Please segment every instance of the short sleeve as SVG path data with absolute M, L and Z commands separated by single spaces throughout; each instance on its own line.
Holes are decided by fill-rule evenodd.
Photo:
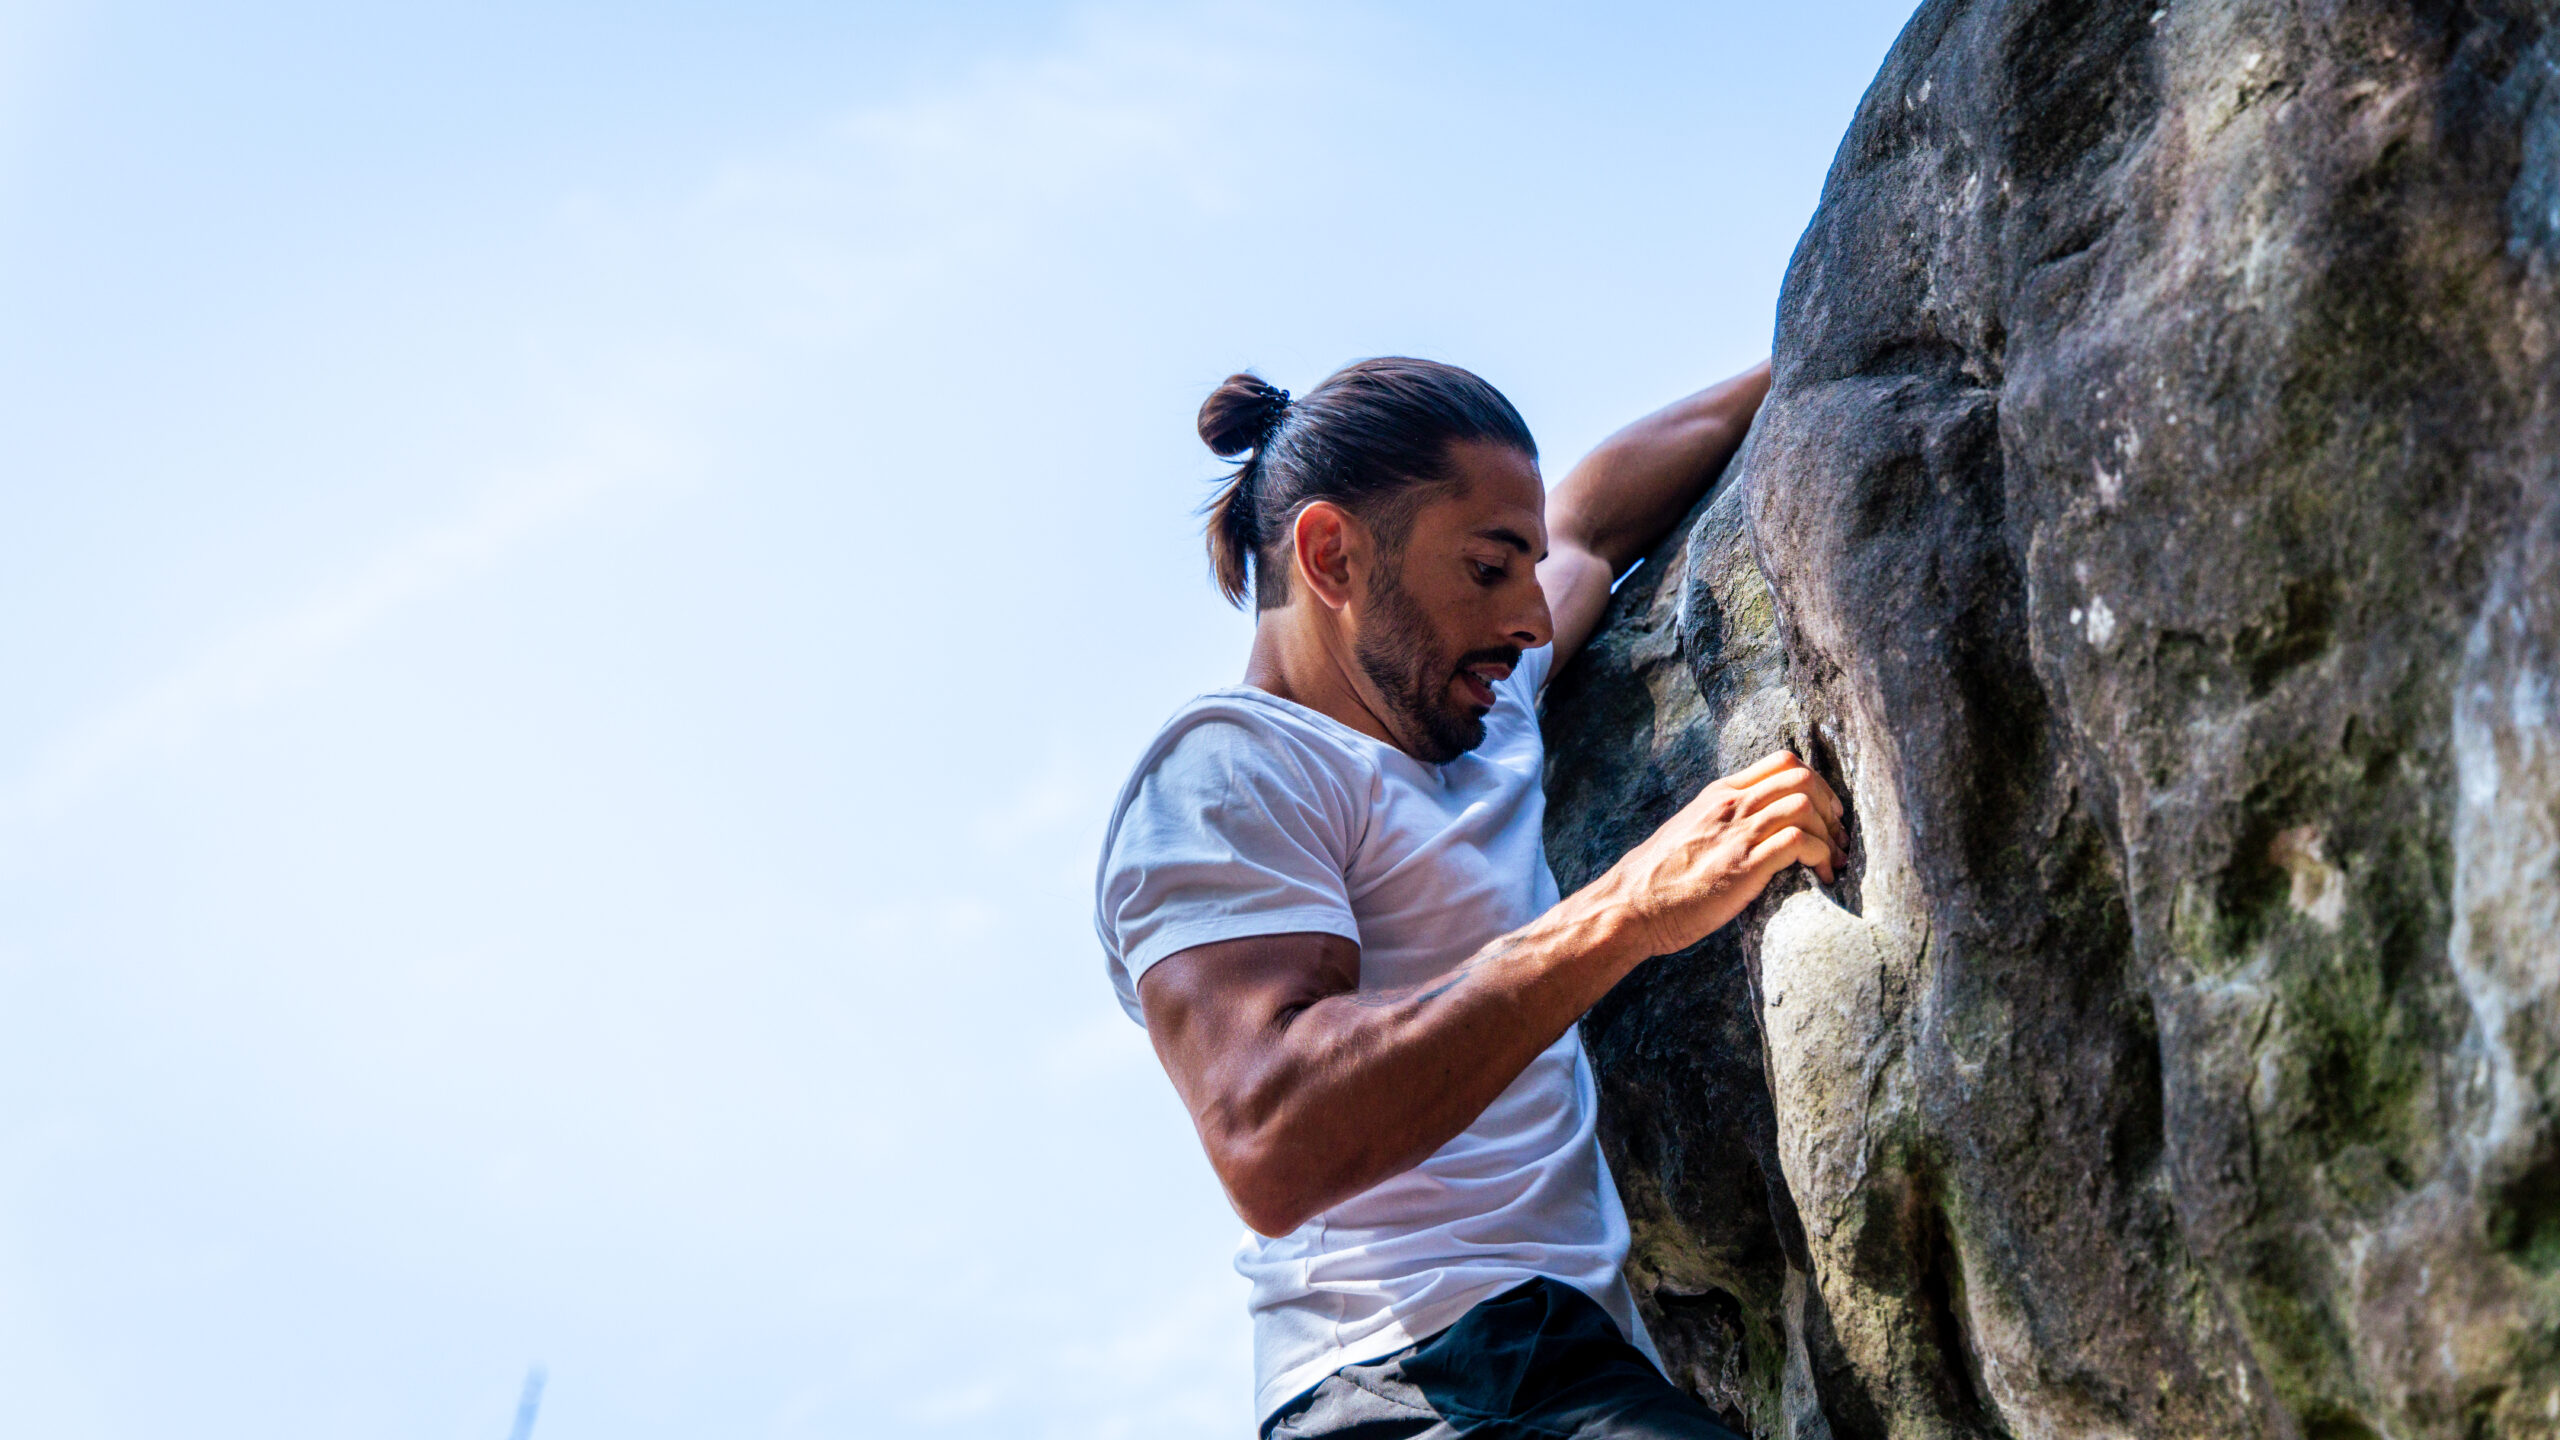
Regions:
M 1203 944 L 1267 934 L 1317 931 L 1359 941 L 1345 879 L 1354 843 L 1350 780 L 1281 731 L 1230 717 L 1204 717 L 1158 739 L 1122 793 L 1097 874 L 1096 924 L 1122 1005 L 1143 1024 L 1135 987 L 1148 968 L 1172 954 Z

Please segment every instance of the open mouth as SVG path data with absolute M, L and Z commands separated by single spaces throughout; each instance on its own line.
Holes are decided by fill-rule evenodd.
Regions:
M 1497 702 L 1494 686 L 1511 673 L 1512 665 L 1498 662 L 1481 662 L 1461 667 L 1457 672 L 1456 677 L 1459 688 L 1469 701 L 1481 708 L 1489 709 Z

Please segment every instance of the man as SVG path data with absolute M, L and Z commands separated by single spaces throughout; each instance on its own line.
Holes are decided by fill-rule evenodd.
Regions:
M 1265 1437 L 1728 1436 L 1705 1409 L 1664 1380 L 1622 1277 L 1628 1226 L 1595 1139 L 1596 1094 L 1574 1021 L 1645 958 L 1682 950 L 1734 916 L 1785 866 L 1804 863 L 1829 882 L 1839 855 L 1841 803 L 1812 771 L 1782 754 L 1715 783 L 1592 885 L 1561 900 L 1543 854 L 1539 689 L 1598 626 L 1612 583 L 1688 509 L 1739 443 L 1768 385 L 1765 364 L 1636 423 L 1602 444 L 1548 497 L 1527 427 L 1500 393 L 1464 369 L 1393 357 L 1349 365 L 1299 401 L 1249 375 L 1232 376 L 1202 407 L 1202 438 L 1241 464 L 1210 508 L 1209 547 L 1221 590 L 1258 608 L 1244 685 L 1198 697 L 1158 732 L 1120 796 L 1097 879 L 1097 925 L 1122 1002 L 1145 1026 L 1249 1235 L 1236 1263 L 1253 1284 L 1258 1414 Z

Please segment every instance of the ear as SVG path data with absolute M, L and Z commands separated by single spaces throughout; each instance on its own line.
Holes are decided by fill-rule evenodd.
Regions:
M 1357 518 L 1332 501 L 1317 500 L 1303 506 L 1293 522 L 1291 540 L 1296 579 L 1323 606 L 1338 611 L 1348 607 L 1355 595 L 1354 575 L 1367 561 L 1368 534 Z

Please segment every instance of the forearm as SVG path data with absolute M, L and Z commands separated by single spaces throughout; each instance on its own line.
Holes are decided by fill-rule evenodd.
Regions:
M 1329 995 L 1279 1019 L 1284 1032 L 1234 1090 L 1228 1113 L 1199 1115 L 1205 1139 L 1234 1158 L 1230 1192 L 1255 1199 L 1248 1221 L 1267 1233 L 1282 1233 L 1316 1213 L 1416 1165 L 1468 1127 L 1501 1092 L 1646 954 L 1626 909 L 1595 889 L 1567 900 L 1533 923 L 1494 941 L 1446 975 L 1422 987 Z
M 1264 1235 L 1286 1234 L 1319 1212 L 1420 1163 L 1463 1130 L 1604 993 L 1647 957 L 1677 953 L 1731 919 L 1787 864 L 1808 864 L 1828 883 L 1844 836 L 1839 799 L 1793 756 L 1781 753 L 1710 784 L 1590 885 L 1423 987 L 1362 992 L 1358 944 L 1333 932 L 1293 932 L 1203 943 L 1153 963 L 1137 985 L 1150 1039 L 1190 1113 L 1212 1164 L 1244 1220 Z
M 1630 424 L 1601 443 L 1574 468 L 1548 499 L 1551 544 L 1585 550 L 1606 562 L 1613 576 L 1635 562 L 1685 513 L 1741 443 L 1769 385 L 1769 366 L 1764 363 Z

